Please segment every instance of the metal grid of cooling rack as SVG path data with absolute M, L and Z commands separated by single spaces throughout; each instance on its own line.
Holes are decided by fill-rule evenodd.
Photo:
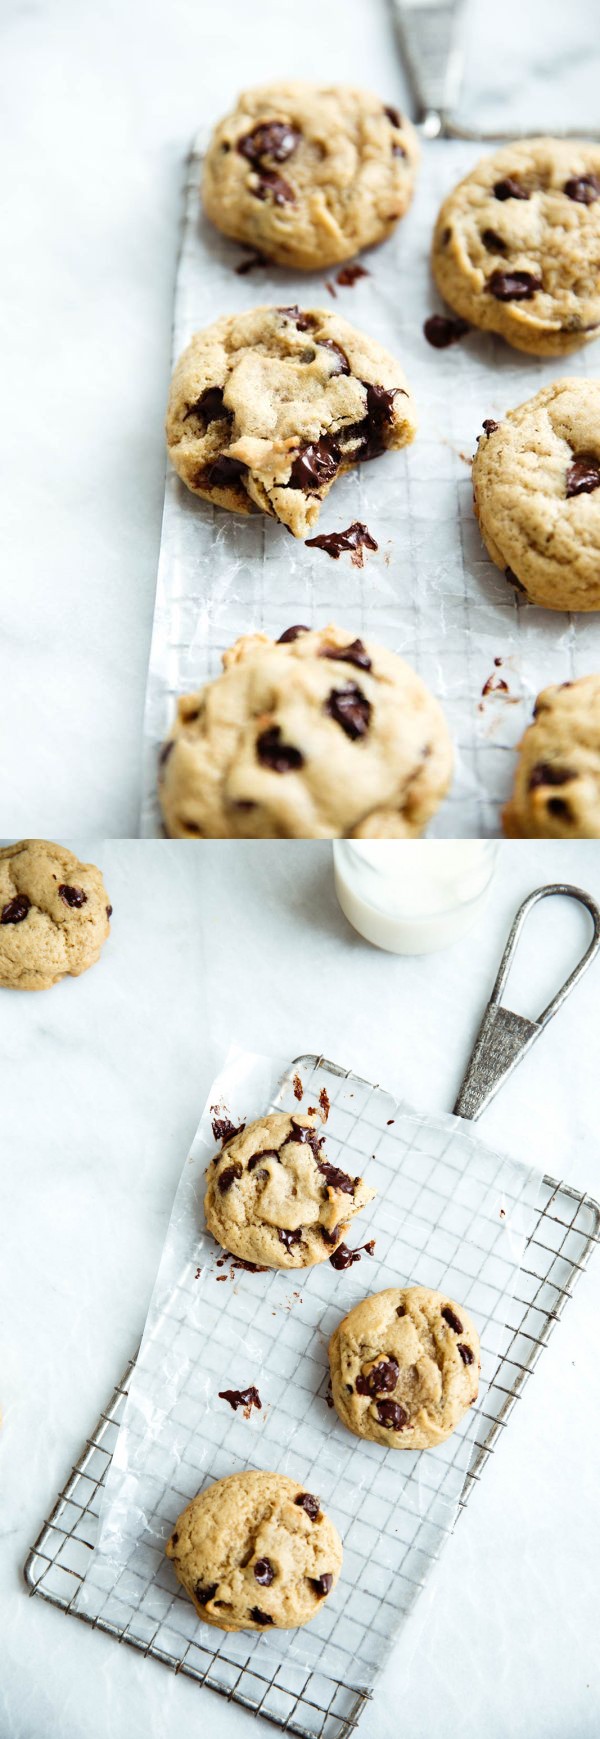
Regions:
M 349 1673 L 340 1673 L 339 1682 L 318 1669 L 319 1652 L 303 1661 L 292 1653 L 270 1660 L 265 1637 L 232 1637 L 225 1633 L 218 1643 L 205 1627 L 199 1629 L 188 1601 L 172 1587 L 160 1550 L 160 1570 L 149 1579 L 158 1601 L 154 1616 L 148 1608 L 141 1623 L 130 1576 L 126 1589 L 120 1585 L 119 1617 L 82 1610 L 76 1601 L 96 1538 L 101 1497 L 123 1414 L 133 1362 L 112 1397 L 28 1559 L 24 1572 L 31 1592 L 103 1630 L 277 1723 L 285 1730 L 320 1739 L 342 1739 L 353 1730 L 370 1691 L 348 1685 Z M 471 1416 L 474 1428 L 457 1441 L 448 1464 L 459 1473 L 458 1508 L 444 1499 L 445 1468 L 435 1473 L 432 1456 L 425 1516 L 417 1542 L 422 1560 L 436 1558 L 458 1512 L 464 1508 L 513 1406 L 550 1335 L 598 1237 L 600 1210 L 593 1200 L 547 1177 L 506 1319 L 504 1349 L 478 1411 Z M 380 1092 L 335 1066 L 309 1056 L 296 1061 L 273 1103 L 281 1107 L 294 1070 L 303 1072 L 312 1093 L 317 1072 L 324 1070 L 341 1095 L 349 1081 L 363 1104 L 357 1104 L 356 1116 L 364 1115 L 366 1096 Z M 446 1139 L 428 1144 L 433 1164 L 418 1186 L 431 1197 L 436 1191 L 436 1166 L 452 1160 L 452 1143 L 469 1140 L 468 1126 L 443 1120 L 430 1120 Z M 405 1611 L 409 1611 L 429 1565 L 418 1571 L 407 1554 Z M 386 1466 L 376 1457 L 379 1502 L 393 1495 L 386 1487 Z M 354 1538 L 348 1558 L 361 1563 Z M 212 1478 L 232 1468 L 211 1465 Z M 474 1155 L 482 1146 L 473 1142 Z
M 196 143 L 188 160 L 182 242 L 174 310 L 173 359 L 179 355 L 193 333 L 224 312 L 239 312 L 260 304 L 324 306 L 371 335 L 401 360 L 415 398 L 419 428 L 413 446 L 339 478 L 321 511 L 318 531 L 338 530 L 356 519 L 366 522 L 380 546 L 359 572 L 344 555 L 337 562 L 291 538 L 285 528 L 262 516 L 247 518 L 215 509 L 190 493 L 169 468 L 167 477 L 146 703 L 142 833 L 154 837 L 161 829 L 156 783 L 157 753 L 174 717 L 177 698 L 219 674 L 221 653 L 240 635 L 260 629 L 275 638 L 294 621 L 324 626 L 330 621 L 394 649 L 415 667 L 444 708 L 458 756 L 452 790 L 428 829 L 431 836 L 485 836 L 499 832 L 499 810 L 511 788 L 516 748 L 540 688 L 596 670 L 600 662 L 600 615 L 569 616 L 525 605 L 486 555 L 473 513 L 470 461 L 484 417 L 500 418 L 562 373 L 584 377 L 594 371 L 595 348 L 586 347 L 568 358 L 568 368 L 517 352 L 492 335 L 473 332 L 446 351 L 433 351 L 423 338 L 423 319 L 440 304 L 430 277 L 429 256 L 434 222 L 443 197 L 482 155 L 476 144 L 425 141 L 414 203 L 391 239 L 364 257 L 368 274 L 350 290 L 338 286 L 334 299 L 326 293 L 334 274 L 299 274 L 266 265 L 241 278 L 234 270 L 246 251 L 217 232 L 202 216 L 198 192 L 202 147 Z M 485 689 L 490 677 L 509 686 Z

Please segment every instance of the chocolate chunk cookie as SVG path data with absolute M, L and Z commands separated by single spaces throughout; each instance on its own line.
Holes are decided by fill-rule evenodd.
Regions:
M 600 839 L 600 675 L 595 674 L 548 688 L 539 694 L 534 710 L 534 719 L 521 741 L 513 795 L 503 812 L 504 831 L 508 837 L 570 839 L 575 838 Z
M 339 1417 L 351 1432 L 388 1448 L 418 1450 L 434 1446 L 449 1436 L 477 1397 L 480 1365 L 478 1334 L 462 1305 L 457 1305 L 444 1294 L 418 1286 L 390 1289 L 365 1299 L 349 1313 L 334 1332 L 329 1347 L 332 1395 Z
M 474 504 L 484 542 L 494 562 L 506 572 L 507 581 L 532 602 L 554 610 L 591 611 L 600 609 L 600 381 L 566 378 L 543 388 L 536 397 L 513 410 L 498 424 L 489 420 L 479 441 L 473 465 Z
M 537 137 L 507 146 L 482 160 L 443 202 L 435 227 L 432 262 L 436 283 L 449 305 L 470 324 L 499 334 L 518 349 L 541 356 L 564 356 L 595 337 L 600 323 L 600 144 Z
M 100 871 L 94 865 L 82 863 L 66 848 L 47 841 L 32 839 L 0 848 L 0 987 L 40 991 L 53 985 L 66 975 L 79 975 L 96 962 L 110 930 L 111 909 Z
M 337 1582 L 342 1564 L 342 1546 L 337 1530 L 322 1510 L 318 1497 L 284 1475 L 251 1470 L 221 1479 L 196 1496 L 179 1517 L 165 1549 L 180 1582 L 189 1595 L 201 1621 L 228 1631 L 299 1627 L 315 1617 Z
M 405 118 L 370 93 L 348 87 L 288 82 L 260 87 L 242 94 L 233 113 L 216 127 L 205 158 L 202 193 L 206 214 L 223 233 L 247 244 L 280 264 L 313 271 L 324 268 L 388 237 L 410 202 L 419 152 L 415 131 Z
M 362 1180 L 329 1161 L 317 1118 L 279 1113 L 267 1115 L 230 1138 L 209 1165 L 204 1205 L 207 1227 L 222 1247 L 234 1255 L 257 1265 L 278 1268 L 303 1268 L 326 1260 L 341 1244 L 353 1218 L 376 1194 Z
M 172 837 L 250 838 L 411 837 L 420 834 L 448 789 L 452 771 L 452 747 L 442 711 L 417 674 L 396 655 L 334 626 L 316 632 L 297 626 L 275 643 L 260 633 L 240 639 L 224 656 L 224 673 L 198 693 L 181 698 L 174 727 L 160 754 L 159 793 L 167 830 Z
M 322 310 L 295 307 L 259 307 L 239 315 L 226 316 L 195 335 L 177 364 L 171 387 L 166 426 L 169 457 L 188 488 L 221 507 L 241 513 L 263 512 L 281 521 L 296 537 L 303 538 L 317 522 L 321 503 L 336 477 L 356 464 L 412 442 L 416 428 L 414 409 L 402 369 L 392 356 L 337 315 Z

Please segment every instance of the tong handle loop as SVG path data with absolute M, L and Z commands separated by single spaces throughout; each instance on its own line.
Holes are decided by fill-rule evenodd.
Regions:
M 510 931 L 490 998 L 490 1006 L 499 1006 L 503 990 L 507 982 L 519 938 L 530 910 L 541 900 L 558 895 L 573 899 L 586 908 L 592 919 L 594 931 L 590 944 L 576 966 L 545 1009 L 536 1019 L 535 1025 L 542 1029 L 556 1012 L 580 978 L 600 947 L 600 911 L 594 900 L 583 890 L 570 884 L 548 884 L 532 892 L 525 900 L 517 912 Z

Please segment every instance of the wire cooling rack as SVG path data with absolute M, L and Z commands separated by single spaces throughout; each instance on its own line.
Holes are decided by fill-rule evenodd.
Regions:
M 462 1438 L 458 1432 L 436 1455 L 415 1458 L 369 1446 L 376 1484 L 362 1492 L 360 1505 L 344 1536 L 348 1593 L 345 1612 L 322 1615 L 301 1635 L 304 1651 L 294 1648 L 294 1633 L 275 1659 L 267 1636 L 219 1633 L 199 1624 L 188 1599 L 177 1589 L 161 1545 L 134 1557 L 109 1594 L 83 1611 L 79 1598 L 97 1536 L 102 1497 L 126 1403 L 134 1359 L 111 1397 L 26 1561 L 25 1576 L 30 1592 L 83 1620 L 305 1739 L 343 1739 L 355 1728 L 382 1655 L 381 1632 L 387 1648 L 403 1614 L 409 1612 L 455 1520 L 463 1510 L 599 1236 L 600 1206 L 571 1187 L 545 1176 L 508 1310 L 502 1323 L 503 1351 Z M 449 1276 L 459 1264 L 463 1277 L 462 1300 L 471 1309 L 494 1230 L 469 1249 L 460 1228 L 460 1181 L 472 1153 L 475 1172 L 479 1156 L 483 1194 L 487 1193 L 485 1150 L 461 1120 L 415 1118 L 414 1200 L 407 1213 L 423 1225 L 420 1277 L 436 1285 L 435 1254 Z M 350 1095 L 381 1170 L 393 1165 L 394 1132 L 387 1129 L 391 1101 L 380 1090 L 321 1058 L 303 1057 L 291 1065 L 273 1105 L 285 1103 L 298 1072 L 310 1096 L 324 1075 L 345 1147 L 344 1120 Z M 231 1470 L 231 1455 L 254 1461 L 259 1437 L 245 1434 L 236 1417 L 226 1435 L 229 1460 L 222 1463 L 217 1439 L 211 1457 L 211 1478 Z M 394 1231 L 393 1216 L 378 1284 L 393 1284 L 403 1266 L 402 1229 Z M 312 1480 L 331 1513 L 325 1480 L 331 1475 L 332 1455 L 326 1430 L 335 1430 L 335 1415 L 326 1415 L 331 1426 L 319 1427 L 322 1461 Z M 352 1623 L 353 1582 L 360 1580 L 366 1636 L 373 1627 L 375 1648 L 371 1663 L 363 1655 L 358 1625 Z M 188 1328 L 184 1285 L 170 1303 L 166 1323 L 174 1335 Z M 153 1515 L 154 1544 L 164 1521 L 168 1532 L 173 1520 L 172 1489 L 164 1518 L 159 1495 Z M 419 1465 L 406 1479 L 412 1501 L 398 1503 L 399 1463 Z M 329 1265 L 309 1271 L 322 1283 L 323 1323 L 327 1323 Z M 391 1513 L 402 1537 L 394 1542 L 394 1578 L 387 1567 Z M 518 1205 L 520 1183 L 515 1177 L 506 1194 L 508 1212 Z M 282 1365 L 283 1386 L 292 1394 L 297 1383 Z M 198 1405 L 191 1405 L 190 1443 L 198 1426 Z M 446 1213 L 442 1213 L 441 1170 L 449 1171 L 446 1181 Z M 304 1377 L 313 1402 L 314 1369 Z M 457 1218 L 448 1218 L 448 1185 Z M 309 1403 L 300 1378 L 299 1407 Z M 232 1288 L 226 1294 L 230 1309 L 237 1294 Z M 278 1346 L 285 1339 L 280 1325 L 275 1331 Z M 384 1278 L 388 1251 L 393 1273 Z M 378 1537 L 386 1541 L 381 1557 L 377 1552 Z M 498 1298 L 505 1283 L 498 1272 Z M 494 1321 L 493 1300 L 486 1313 Z

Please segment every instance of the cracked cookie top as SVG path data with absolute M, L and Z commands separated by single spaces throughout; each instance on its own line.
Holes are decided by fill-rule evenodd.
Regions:
M 472 466 L 475 509 L 488 551 L 514 588 L 534 603 L 555 610 L 590 611 L 600 609 L 600 381 L 569 378 L 553 381 L 533 398 L 507 414 L 501 422 L 486 421 Z
M 600 144 L 542 137 L 514 143 L 483 159 L 443 202 L 435 227 L 432 262 L 436 282 L 444 298 L 457 313 L 475 326 L 498 333 L 515 347 L 540 356 L 564 356 L 595 337 L 600 325 Z
M 251 1470 L 220 1479 L 195 1497 L 178 1519 L 165 1548 L 179 1580 L 191 1598 L 201 1621 L 228 1631 L 297 1627 L 314 1619 L 337 1582 L 342 1563 L 342 1546 L 336 1528 L 321 1508 L 319 1498 L 285 1475 Z
M 415 130 L 399 111 L 368 92 L 344 86 L 324 86 L 294 81 L 258 87 L 240 95 L 235 110 L 219 123 L 212 136 L 204 163 L 202 194 L 206 214 L 223 233 L 253 247 L 277 263 L 308 270 L 323 269 L 385 239 L 410 204 L 419 152 Z
M 360 1179 L 328 1161 L 324 1136 L 319 1133 L 319 1120 L 308 1115 L 269 1114 L 226 1140 L 219 1155 L 209 1164 L 204 1204 L 207 1227 L 222 1247 L 234 1255 L 261 1267 L 302 1268 L 327 1260 L 343 1241 L 351 1220 L 376 1194 Z
M 480 1370 L 479 1337 L 463 1306 L 457 1305 L 445 1294 L 416 1285 L 403 1289 L 389 1289 L 361 1301 L 344 1319 L 332 1335 L 329 1350 L 333 1402 L 342 1421 L 351 1432 L 389 1448 L 419 1450 L 434 1446 L 449 1436 L 477 1397 Z
M 243 513 L 261 511 L 280 520 L 296 537 L 303 538 L 317 522 L 321 502 L 338 475 L 356 464 L 412 442 L 416 429 L 414 408 L 402 369 L 389 353 L 338 316 L 325 310 L 262 306 L 238 315 L 225 316 L 194 336 L 178 362 L 171 386 L 166 427 L 169 457 L 188 488 L 221 507 Z
M 521 741 L 513 794 L 503 813 L 504 830 L 508 837 L 571 839 L 600 839 L 600 675 L 594 674 L 543 689 L 535 703 L 534 718 Z
M 0 848 L 0 986 L 34 991 L 48 988 L 67 975 L 78 975 L 94 964 L 109 933 L 111 909 L 101 873 L 94 865 L 81 863 L 68 849 L 44 840 L 26 840 Z
M 419 835 L 449 788 L 453 753 L 442 710 L 416 673 L 395 654 L 332 625 L 318 632 L 296 625 L 274 643 L 261 633 L 240 639 L 224 656 L 224 673 L 198 693 L 181 698 L 174 727 L 160 754 L 159 793 L 168 834 L 174 837 L 312 838 L 317 837 L 409 837 Z

